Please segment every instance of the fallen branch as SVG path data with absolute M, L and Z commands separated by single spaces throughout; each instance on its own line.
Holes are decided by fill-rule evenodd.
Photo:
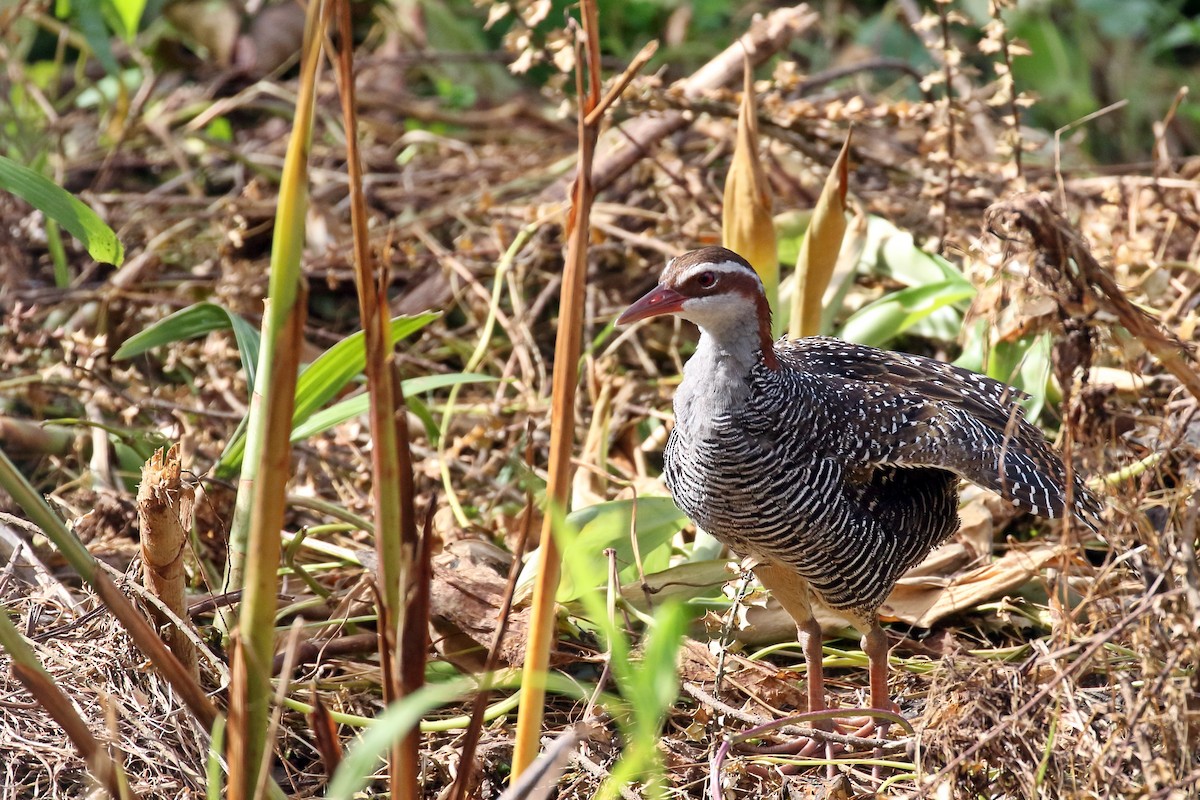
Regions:
M 815 24 L 820 16 L 805 3 L 789 8 L 777 9 L 752 25 L 746 33 L 692 75 L 673 84 L 668 91 L 689 100 L 698 99 L 706 93 L 729 85 L 742 76 L 744 60 L 749 58 L 753 67 L 760 65 Z M 682 110 L 643 115 L 622 126 L 621 131 L 611 130 L 599 142 L 592 172 L 592 188 L 594 192 L 602 191 L 649 152 L 656 143 L 685 126 L 690 117 Z M 561 196 L 574 179 L 573 173 L 555 186 L 555 192 Z

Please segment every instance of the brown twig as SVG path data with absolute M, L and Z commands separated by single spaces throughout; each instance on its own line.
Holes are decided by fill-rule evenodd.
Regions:
M 1008 122 L 1012 139 L 1011 145 L 1015 170 L 1015 177 L 1019 179 L 1022 175 L 1023 147 L 1023 139 L 1021 131 L 1021 111 L 1015 81 L 1010 39 L 1005 28 L 1001 13 L 1001 3 L 995 0 L 989 3 L 992 20 L 1000 27 L 998 37 L 1005 68 L 1005 82 L 1008 93 L 1009 118 Z
M 953 199 L 953 186 L 956 173 L 956 128 L 954 88 L 955 75 L 952 66 L 955 60 L 952 56 L 952 47 L 950 37 L 949 17 L 946 3 L 937 3 L 941 32 L 942 64 L 945 76 L 946 132 L 945 136 L 946 164 L 945 185 L 943 189 L 941 217 L 939 221 L 939 250 L 944 249 L 947 238 L 951 204 Z

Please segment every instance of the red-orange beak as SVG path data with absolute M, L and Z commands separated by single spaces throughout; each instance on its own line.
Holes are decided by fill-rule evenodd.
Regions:
M 617 320 L 618 325 L 627 324 L 651 317 L 666 314 L 675 313 L 681 310 L 683 304 L 688 298 L 684 295 L 669 287 L 659 285 L 631 305 Z

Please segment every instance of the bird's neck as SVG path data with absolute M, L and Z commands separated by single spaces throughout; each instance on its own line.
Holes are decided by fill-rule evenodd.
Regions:
M 731 324 L 720 328 L 703 327 L 697 349 L 684 368 L 683 379 L 674 399 L 676 426 L 686 429 L 705 427 L 711 420 L 742 405 L 751 394 L 751 372 L 757 362 L 763 358 L 764 346 L 760 332 L 755 326 Z M 771 348 L 769 338 L 765 346 Z

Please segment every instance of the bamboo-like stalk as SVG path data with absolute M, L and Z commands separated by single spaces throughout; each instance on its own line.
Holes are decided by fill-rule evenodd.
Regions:
M 235 641 L 226 738 L 230 800 L 250 800 L 255 794 L 264 754 L 273 747 L 267 739 L 271 691 L 270 676 L 275 643 L 274 626 L 282 528 L 286 503 L 286 487 L 290 471 L 290 436 L 305 310 L 303 278 L 300 267 L 305 238 L 304 218 L 307 205 L 307 164 L 310 147 L 316 81 L 326 6 L 320 1 L 309 6 L 295 120 L 284 163 L 272 249 L 266 314 L 242 480 L 239 489 L 239 505 L 248 502 L 249 529 L 244 541 L 243 593 Z
M 185 602 L 185 573 L 183 559 L 187 544 L 194 493 L 193 487 L 183 482 L 178 443 L 168 450 L 158 449 L 143 466 L 137 501 L 142 556 L 143 584 L 178 618 L 186 621 L 188 617 Z M 198 678 L 196 650 L 192 640 L 161 612 L 155 612 L 156 621 L 161 628 L 168 624 L 170 649 L 192 676 Z
M 296 296 L 291 312 L 278 331 L 264 402 L 267 415 L 259 474 L 251 506 L 249 549 L 246 559 L 242 599 L 234 648 L 227 734 L 230 800 L 248 800 L 255 797 L 264 755 L 273 745 L 266 739 L 270 712 L 271 674 L 275 642 L 275 617 L 282 529 L 286 504 L 286 488 L 290 473 L 290 438 L 292 409 L 303 336 L 304 304 L 302 292 Z
M 563 510 L 567 507 L 574 436 L 574 409 L 581 341 L 590 213 L 593 197 L 591 182 L 593 154 L 600 125 L 586 122 L 600 100 L 600 63 L 595 0 L 582 0 L 581 11 L 588 84 L 586 91 L 583 84 L 584 59 L 579 58 L 577 39 L 577 86 L 581 104 L 578 120 L 578 167 L 567 220 L 568 240 L 561 294 L 552 383 L 552 406 L 549 472 L 546 495 L 548 504 Z M 553 513 L 546 513 L 542 527 L 527 646 L 522 679 L 512 767 L 512 778 L 517 778 L 537 756 L 544 712 L 545 682 L 556 619 L 555 597 L 561 574 L 560 556 L 552 531 Z
M 583 43 L 576 38 L 577 89 L 581 104 L 578 125 L 578 164 L 566 225 L 568 240 L 561 294 L 552 383 L 552 406 L 549 473 L 546 496 L 550 511 L 567 508 L 571 479 L 571 459 L 574 442 L 574 408 L 581 344 L 590 214 L 594 193 L 591 181 L 593 157 L 603 115 L 654 51 L 655 42 L 645 47 L 603 99 L 601 94 L 598 13 L 594 0 L 583 0 L 581 7 Z M 547 670 L 555 625 L 555 597 L 561 573 L 560 555 L 553 534 L 553 513 L 546 513 L 542 527 L 522 683 L 512 766 L 514 780 L 536 757 L 543 718 Z M 587 86 L 582 75 L 585 64 L 587 71 Z
M 291 306 L 285 297 L 275 297 L 277 265 L 294 264 L 298 274 L 305 240 L 305 217 L 308 197 L 306 168 L 311 144 L 312 115 L 317 67 L 319 63 L 320 31 L 313 26 L 328 13 L 322 0 L 308 6 L 303 47 L 303 65 L 298 88 L 295 122 L 285 159 L 273 234 L 269 296 L 272 302 Z M 230 532 L 224 589 L 230 592 L 241 587 L 250 549 L 251 509 L 260 467 L 264 440 L 262 428 L 265 424 L 264 383 L 270 380 L 270 363 L 279 317 L 266 308 L 263 318 L 264 327 L 254 385 L 249 407 L 244 449 Z M 229 612 L 219 611 L 216 621 L 218 629 L 227 632 L 234 626 Z M 295 276 L 289 276 L 287 283 L 295 283 Z
M 428 578 L 414 573 L 418 544 L 414 505 L 414 483 L 406 408 L 394 354 L 389 350 L 386 275 L 376 266 L 370 248 L 360 154 L 358 146 L 354 79 L 352 21 L 349 0 L 338 0 L 339 44 L 337 71 L 345 128 L 355 271 L 366 353 L 365 371 L 369 385 L 375 539 L 378 557 L 379 639 L 384 701 L 391 703 L 420 688 L 423 681 L 426 650 L 421 598 L 428 598 L 428 586 L 414 585 L 414 581 Z M 404 800 L 419 800 L 419 730 L 414 729 L 392 746 L 389 761 L 390 796 Z

